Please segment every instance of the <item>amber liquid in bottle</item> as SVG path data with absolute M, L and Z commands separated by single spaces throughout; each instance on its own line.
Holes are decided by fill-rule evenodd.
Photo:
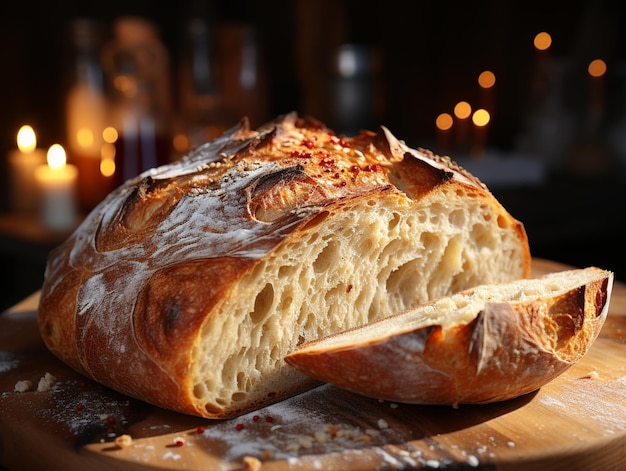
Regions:
M 144 131 L 142 133 L 120 134 L 115 144 L 115 159 L 116 163 L 115 182 L 117 186 L 149 169 L 164 165 L 170 162 L 170 142 L 167 136 L 158 133 L 153 130 Z

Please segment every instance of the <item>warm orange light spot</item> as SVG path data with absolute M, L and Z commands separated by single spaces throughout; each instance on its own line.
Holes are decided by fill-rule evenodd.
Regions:
M 477 126 L 481 127 L 485 126 L 489 123 L 490 119 L 490 115 L 488 111 L 484 109 L 478 109 L 473 113 L 472 118 L 472 122 Z
M 464 101 L 460 101 L 455 105 L 454 110 L 454 114 L 457 118 L 462 119 L 467 119 L 471 114 L 472 110 L 471 106 L 468 102 Z
M 437 116 L 435 124 L 436 124 L 437 129 L 444 131 L 448 130 L 452 127 L 453 123 L 453 119 L 451 115 L 448 113 L 442 113 Z
M 100 163 L 100 170 L 101 174 L 105 177 L 109 177 L 113 175 L 115 172 L 115 160 L 112 158 L 103 158 Z
M 103 176 L 108 177 L 112 176 L 115 172 L 115 160 L 116 150 L 114 144 L 112 143 L 105 142 L 101 148 L 101 154 L 100 171 Z M 114 133 L 117 139 L 117 132 Z M 108 129 L 112 129 L 115 131 L 112 127 Z
M 538 50 L 547 50 L 551 46 L 552 40 L 550 34 L 546 32 L 540 32 L 535 36 L 534 41 L 534 47 Z
M 492 71 L 486 70 L 479 75 L 478 79 L 478 83 L 480 87 L 487 89 L 492 87 L 495 85 L 496 79 L 495 75 Z
M 173 147 L 177 152 L 182 153 L 186 152 L 189 148 L 189 141 L 187 136 L 181 133 L 174 136 L 173 141 Z
M 603 76 L 606 72 L 607 68 L 606 63 L 600 59 L 596 59 L 589 63 L 588 68 L 588 72 L 590 76 L 595 77 L 599 77 Z
M 116 129 L 112 127 L 109 126 L 104 129 L 102 133 L 103 140 L 108 143 L 114 143 L 117 141 L 118 137 L 118 133 Z
M 77 142 L 81 147 L 86 148 L 90 147 L 94 143 L 94 138 L 93 134 L 91 130 L 87 128 L 82 128 L 77 131 L 76 138 Z
M 126 75 L 116 75 L 113 80 L 113 85 L 116 90 L 118 90 L 127 96 L 137 96 L 137 81 L 131 77 Z

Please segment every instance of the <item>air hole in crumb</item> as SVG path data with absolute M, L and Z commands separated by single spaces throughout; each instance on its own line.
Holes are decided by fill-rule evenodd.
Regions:
M 207 387 L 203 384 L 196 384 L 194 387 L 193 391 L 194 397 L 198 398 L 199 399 L 203 398 L 207 396 Z
M 425 232 L 420 235 L 420 241 L 423 247 L 426 251 L 430 251 L 436 248 L 440 242 L 440 238 L 433 234 L 434 233 Z
M 388 230 L 390 231 L 394 229 L 399 223 L 401 219 L 401 216 L 397 213 L 393 213 L 393 216 L 388 223 Z
M 479 224 L 475 224 L 471 230 L 471 237 L 475 242 L 477 246 L 481 248 L 485 247 L 491 249 L 496 249 L 498 242 L 489 227 Z
M 270 357 L 272 359 L 276 361 L 283 359 L 279 347 L 275 345 L 271 350 Z
M 274 298 L 274 289 L 271 283 L 268 283 L 257 295 L 255 301 L 253 310 L 250 314 L 250 318 L 255 324 L 263 320 L 270 310 L 272 306 Z
M 321 223 L 328 217 L 329 213 L 328 211 L 323 211 L 311 219 L 302 229 L 304 231 L 311 229 L 315 227 Z
M 503 228 L 508 227 L 509 223 L 507 219 L 500 215 L 499 217 L 498 215 L 497 221 L 498 227 Z
M 297 271 L 297 267 L 296 267 L 292 265 L 283 265 L 279 268 L 278 273 L 278 277 L 281 278 L 291 278 Z
M 250 386 L 251 386 L 249 377 L 243 372 L 239 372 L 237 375 L 237 385 L 239 390 L 242 391 L 247 392 L 250 390 Z
M 304 324 L 304 328 L 307 330 L 312 330 L 317 323 L 318 322 L 316 317 L 314 313 L 310 313 L 306 316 L 306 320 Z
M 321 252 L 313 263 L 313 268 L 316 273 L 321 273 L 326 272 L 336 259 L 339 255 L 339 245 L 335 242 L 331 241 Z
M 246 397 L 246 393 L 242 392 L 237 392 L 233 394 L 232 395 L 232 402 L 236 402 L 244 400 Z
M 217 397 L 216 396 L 215 401 L 219 406 L 224 406 L 228 405 L 228 401 L 221 397 Z
M 309 237 L 308 243 L 309 245 L 313 245 L 317 240 L 319 238 L 319 234 L 317 233 L 312 233 Z
M 369 253 L 372 249 L 374 246 L 374 242 L 373 240 L 368 238 L 369 239 L 366 239 L 361 243 L 360 248 L 361 253 Z
M 281 312 L 286 312 L 292 304 L 293 300 L 294 299 L 290 296 L 286 296 L 281 300 L 279 310 Z
M 451 212 L 448 218 L 451 224 L 457 227 L 463 227 L 465 224 L 465 220 L 466 220 L 464 211 L 460 209 L 458 209 Z
M 416 276 L 419 272 L 420 260 L 412 260 L 399 267 L 391 273 L 386 282 L 386 288 L 388 293 L 399 301 L 397 308 L 401 309 L 411 305 L 411 301 L 417 297 L 416 289 L 417 285 L 415 281 Z
M 402 246 L 402 242 L 398 239 L 390 240 L 381 253 L 379 257 L 380 260 L 386 260 L 391 257 L 399 251 L 401 246 Z

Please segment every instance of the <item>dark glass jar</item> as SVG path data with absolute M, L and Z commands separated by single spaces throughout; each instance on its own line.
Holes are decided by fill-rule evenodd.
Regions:
M 169 55 L 159 37 L 155 25 L 146 19 L 131 17 L 124 17 L 117 20 L 114 25 L 114 36 L 103 52 L 103 64 L 108 80 L 110 95 L 110 118 L 112 126 L 117 130 L 117 138 L 115 142 L 115 180 L 116 186 L 147 170 L 170 162 L 172 151 L 171 138 L 169 130 L 170 101 L 169 84 Z

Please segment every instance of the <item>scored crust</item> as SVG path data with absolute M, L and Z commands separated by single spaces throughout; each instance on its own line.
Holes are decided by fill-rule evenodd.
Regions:
M 607 316 L 613 281 L 613 273 L 594 267 L 548 274 L 542 278 L 518 280 L 508 283 L 481 286 L 452 295 L 375 322 L 308 343 L 286 357 L 287 362 L 309 376 L 370 397 L 408 403 L 455 406 L 461 403 L 486 403 L 511 399 L 539 389 L 579 361 L 587 352 L 597 337 Z
M 423 150 L 411 149 L 382 126 L 378 132 L 364 131 L 353 137 L 339 137 L 321 123 L 291 113 L 252 131 L 245 121 L 217 139 L 202 146 L 178 162 L 149 171 L 124 183 L 97 206 L 69 239 L 50 254 L 41 293 L 39 322 L 43 340 L 52 352 L 80 372 L 118 391 L 172 410 L 213 418 L 232 417 L 292 395 L 318 384 L 285 363 L 284 356 L 304 342 L 367 323 L 472 286 L 527 277 L 531 269 L 528 241 L 522 224 L 511 216 L 480 181 L 450 161 Z

